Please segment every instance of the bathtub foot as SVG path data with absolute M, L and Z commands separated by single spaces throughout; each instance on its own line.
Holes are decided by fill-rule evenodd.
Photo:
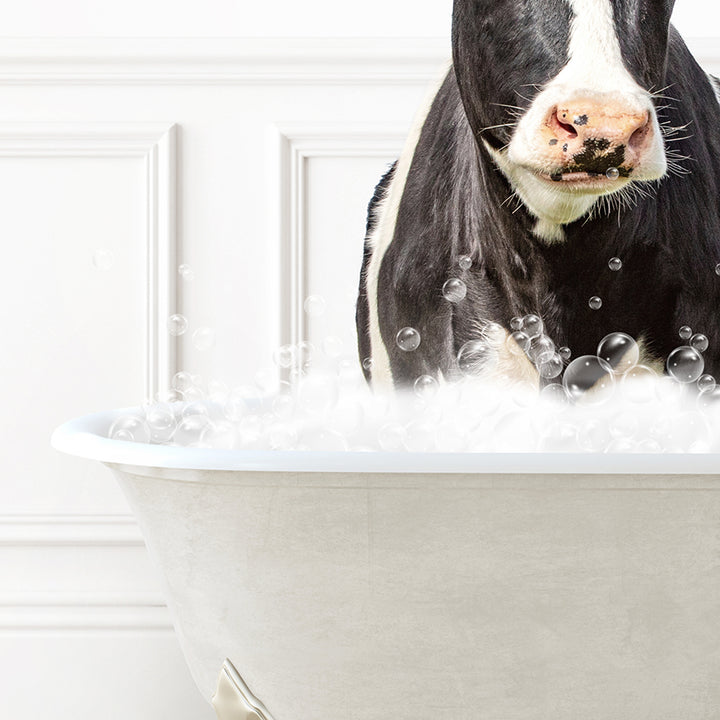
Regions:
M 231 662 L 226 659 L 221 670 L 216 691 L 212 699 L 212 704 L 219 720 L 273 720 L 265 707 L 251 692 Z

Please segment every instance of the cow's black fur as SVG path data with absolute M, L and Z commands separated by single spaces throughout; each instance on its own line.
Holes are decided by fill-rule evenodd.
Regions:
M 533 312 L 543 317 L 547 333 L 557 344 L 570 346 L 574 356 L 595 353 L 599 341 L 610 332 L 621 331 L 643 340 L 650 351 L 663 360 L 679 344 L 678 329 L 685 324 L 709 337 L 705 372 L 720 374 L 720 279 L 714 269 L 720 261 L 720 108 L 709 77 L 697 64 L 676 31 L 668 26 L 672 3 L 624 3 L 615 3 L 615 18 L 625 62 L 638 83 L 652 92 L 668 87 L 673 100 L 657 99 L 659 121 L 675 127 L 689 124 L 688 136 L 668 146 L 689 159 L 682 162 L 687 174 L 671 173 L 657 183 L 654 195 L 618 212 L 581 219 L 564 226 L 566 240 L 547 244 L 532 234 L 534 219 L 525 208 L 504 202 L 513 191 L 479 138 L 484 137 L 496 148 L 508 143 L 511 131 L 500 127 L 483 133 L 482 128 L 509 122 L 508 111 L 495 102 L 518 106 L 517 87 L 525 86 L 524 102 L 530 103 L 539 86 L 557 73 L 566 60 L 568 13 L 560 2 L 551 18 L 541 14 L 546 2 L 508 3 L 459 2 L 455 4 L 453 39 L 454 65 L 437 94 L 421 132 L 398 213 L 394 236 L 382 262 L 378 282 L 381 333 L 396 386 L 410 383 L 423 373 L 453 375 L 458 348 L 477 335 L 479 322 L 491 320 L 509 328 L 511 318 Z M 358 307 L 358 333 L 361 360 L 369 355 L 364 278 L 371 252 L 366 246 Z M 419 329 L 423 341 L 416 352 L 404 353 L 394 344 L 397 331 L 406 325 Z M 456 305 L 443 299 L 441 288 L 449 277 L 461 277 L 468 286 L 467 299 Z M 381 181 L 370 209 L 369 228 L 373 220 L 373 206 L 388 184 L 389 174 Z M 607 261 L 615 255 L 624 261 L 621 272 L 610 271 Z M 473 257 L 472 269 L 463 272 L 457 265 L 461 255 Z M 588 298 L 597 295 L 604 301 L 600 311 L 589 309 Z M 529 8 L 524 20 L 514 8 Z M 538 23 L 553 24 L 539 32 Z

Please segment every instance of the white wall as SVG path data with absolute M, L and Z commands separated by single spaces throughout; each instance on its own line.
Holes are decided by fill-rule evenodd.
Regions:
M 27 0 L 23 3 L 7 4 L 0 11 L 2 34 L 7 37 L 241 37 L 448 37 L 452 5 L 451 0 L 418 1 L 414 0 L 367 0 L 353 3 L 334 0 L 306 0 L 302 2 L 262 3 L 234 0 L 207 0 L 201 3 L 191 0 L 154 0 L 150 3 L 139 0 L 129 0 L 124 3 L 99 3 L 88 0 L 66 0 L 61 3 L 52 3 L 47 0 Z M 688 37 L 717 37 L 720 24 L 720 7 L 715 0 L 677 0 L 673 19 L 680 32 Z
M 4 37 L 0 39 L 0 233 L 3 255 L 0 301 L 2 403 L 0 517 L 0 717 L 18 720 L 99 718 L 199 720 L 214 715 L 193 687 L 173 636 L 157 579 L 125 502 L 104 468 L 57 455 L 47 445 L 52 428 L 67 418 L 93 410 L 137 402 L 165 385 L 172 370 L 182 368 L 230 383 L 247 382 L 282 340 L 338 334 L 353 355 L 352 302 L 361 250 L 365 207 L 379 174 L 398 151 L 416 106 L 447 55 L 450 2 L 293 3 L 256 5 L 217 0 L 202 4 L 155 1 L 106 4 L 68 0 L 61 4 L 36 0 L 0 9 Z M 720 21 L 715 5 L 680 1 L 677 19 L 690 35 L 710 35 Z M 306 327 L 297 309 L 303 298 L 314 292 L 334 299 L 325 318 Z M 176 342 L 163 329 L 169 312 L 186 314 L 191 331 Z M 190 332 L 205 325 L 216 330 L 216 346 L 202 352 L 192 345 Z M 720 71 L 718 41 L 695 43 L 700 57 Z M 97 268 L 93 260 L 99 250 L 112 252 L 111 266 Z M 180 261 L 191 265 L 195 278 L 184 282 L 175 271 Z M 238 36 L 289 36 L 290 40 L 239 40 Z

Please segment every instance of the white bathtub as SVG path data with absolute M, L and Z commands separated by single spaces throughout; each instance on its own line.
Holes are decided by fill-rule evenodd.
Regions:
M 52 438 L 56 449 L 105 462 L 116 475 L 136 515 L 151 554 L 164 577 L 168 604 L 190 669 L 203 695 L 210 701 L 226 658 L 243 678 L 226 668 L 247 702 L 243 709 L 219 711 L 221 718 L 284 720 L 627 720 L 717 720 L 720 716 L 720 455 L 478 455 L 259 453 L 171 448 L 112 441 L 103 436 L 119 411 L 88 416 L 62 426 Z

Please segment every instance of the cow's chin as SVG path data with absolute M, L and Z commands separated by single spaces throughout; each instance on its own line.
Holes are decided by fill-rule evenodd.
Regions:
M 517 196 L 537 221 L 535 234 L 542 239 L 552 242 L 564 239 L 562 226 L 583 218 L 590 212 L 601 197 L 619 192 L 636 181 L 646 181 L 658 179 L 665 174 L 666 168 L 664 164 L 640 169 L 632 173 L 632 177 L 610 177 L 603 175 L 579 172 L 552 175 L 545 170 L 511 161 L 507 152 L 495 150 L 485 143 L 487 148 L 498 166 L 509 182 Z

